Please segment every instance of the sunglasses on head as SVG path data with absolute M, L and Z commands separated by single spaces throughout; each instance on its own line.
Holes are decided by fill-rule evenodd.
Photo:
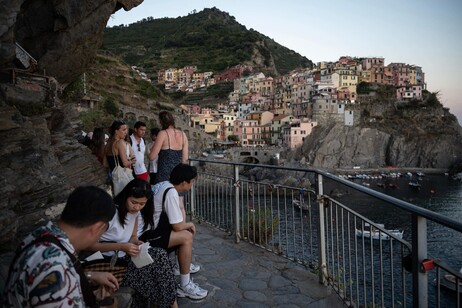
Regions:
M 153 196 L 153 193 L 150 187 L 132 187 L 131 191 L 131 195 L 136 198 L 138 198 L 145 197 L 149 199 L 150 198 Z

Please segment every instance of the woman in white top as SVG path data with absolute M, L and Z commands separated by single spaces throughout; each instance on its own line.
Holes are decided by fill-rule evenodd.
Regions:
M 129 257 L 138 256 L 140 251 L 139 247 L 143 242 L 139 240 L 137 235 L 138 215 L 142 217 L 145 229 L 153 225 L 153 196 L 150 184 L 142 179 L 134 179 L 114 198 L 114 202 L 117 206 L 117 210 L 109 225 L 108 229 L 102 236 L 99 243 L 92 246 L 92 250 L 102 252 L 106 262 L 126 267 L 126 271 L 123 277 L 121 285 L 130 287 L 135 290 L 135 307 L 147 307 L 154 304 L 160 307 L 177 307 L 176 298 L 176 286 L 170 261 L 165 250 L 157 248 L 149 248 L 148 251 L 154 262 L 140 268 L 136 267 Z M 113 255 L 117 254 L 117 258 Z
M 109 167 L 110 171 L 112 172 L 116 165 L 116 160 L 123 167 L 127 168 L 131 168 L 136 162 L 132 149 L 130 145 L 126 140 L 128 132 L 128 128 L 124 121 L 120 120 L 115 120 L 112 124 L 109 130 L 110 134 L 110 138 L 104 149 L 105 159 L 105 165 Z

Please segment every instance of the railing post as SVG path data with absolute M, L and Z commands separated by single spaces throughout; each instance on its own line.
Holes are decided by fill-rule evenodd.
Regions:
M 317 174 L 317 198 L 319 206 L 318 239 L 318 254 L 319 252 L 318 258 L 319 278 L 319 282 L 325 285 L 327 282 L 326 278 L 327 276 L 326 250 L 325 229 L 324 201 L 325 203 L 323 196 L 323 178 L 321 174 Z
M 190 212 L 190 216 L 189 221 L 193 221 L 194 216 L 195 212 L 195 185 L 193 184 L 190 191 L 190 207 L 191 205 Z M 190 160 L 189 163 L 192 167 L 193 164 Z
M 239 176 L 239 167 L 238 165 L 234 165 L 234 169 L 235 197 L 235 242 L 238 243 L 240 242 L 240 221 L 239 202 L 239 195 L 240 191 Z
M 421 271 L 420 266 L 423 260 L 427 258 L 427 219 L 412 213 L 412 281 L 413 307 L 425 308 L 428 307 L 428 274 Z

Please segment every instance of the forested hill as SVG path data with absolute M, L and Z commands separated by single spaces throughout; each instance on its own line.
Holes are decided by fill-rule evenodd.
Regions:
M 179 67 L 196 65 L 199 71 L 211 71 L 218 73 L 237 64 L 245 64 L 252 65 L 255 71 L 260 71 L 268 75 L 275 76 L 286 73 L 293 69 L 312 66 L 311 60 L 277 43 L 268 37 L 252 29 L 248 30 L 245 26 L 238 23 L 233 16 L 216 8 L 208 9 L 182 17 L 154 19 L 151 17 L 127 26 L 122 25 L 106 28 L 105 32 L 103 48 L 121 56 L 128 64 L 140 66 L 148 73 L 156 73 L 160 68 Z

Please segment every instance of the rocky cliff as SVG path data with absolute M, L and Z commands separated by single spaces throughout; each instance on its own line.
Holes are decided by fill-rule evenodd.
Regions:
M 105 171 L 90 153 L 88 149 L 77 142 L 76 136 L 79 131 L 79 121 L 73 105 L 64 103 L 60 98 L 60 90 L 84 71 L 88 62 L 93 58 L 102 41 L 103 32 L 110 15 L 120 8 L 128 10 L 141 3 L 143 0 L 88 0 L 82 1 L 64 0 L 36 1 L 12 0 L 0 2 L 0 135 L 2 139 L 2 146 L 0 152 L 0 193 L 2 197 L 0 201 L 0 229 L 2 245 L 19 236 L 18 232 L 32 228 L 36 223 L 56 216 L 69 191 L 76 186 L 84 184 L 104 185 L 106 177 Z M 15 42 L 23 47 L 37 62 L 35 67 L 22 67 L 17 63 Z
M 449 169 L 462 158 L 462 130 L 454 115 L 440 105 L 431 107 L 421 106 L 408 106 L 401 108 L 381 111 L 381 116 L 371 116 L 369 111 L 364 112 L 368 107 L 363 108 L 363 113 L 361 122 L 354 126 L 346 126 L 341 122 L 330 120 L 323 121 L 305 141 L 302 147 L 289 154 L 290 159 L 305 157 L 307 163 L 315 167 L 331 169 L 358 166 L 362 168 L 376 168 L 386 166 L 426 168 L 440 168 Z

